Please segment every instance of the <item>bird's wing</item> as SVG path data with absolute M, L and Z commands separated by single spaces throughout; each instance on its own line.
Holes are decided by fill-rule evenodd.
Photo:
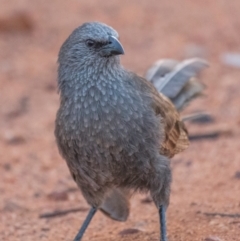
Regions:
M 188 135 L 187 130 L 184 124 L 181 120 L 178 112 L 170 100 L 162 94 L 158 92 L 152 84 L 148 81 L 140 77 L 135 75 L 134 79 L 139 83 L 140 87 L 144 92 L 148 92 L 152 98 L 152 106 L 156 114 L 161 116 L 161 120 L 164 126 L 164 132 L 165 136 L 163 141 L 160 147 L 160 153 L 166 156 L 171 157 L 180 152 L 186 149 L 189 145 Z
M 188 133 L 186 128 L 183 122 L 182 122 L 178 113 L 174 106 L 168 98 L 161 94 L 157 93 L 155 93 L 153 99 L 154 100 L 153 107 L 157 115 L 161 115 L 163 124 L 164 124 L 164 130 L 165 136 L 164 140 L 161 144 L 160 151 L 160 153 L 169 157 L 173 157 L 176 154 L 184 150 L 189 146 Z

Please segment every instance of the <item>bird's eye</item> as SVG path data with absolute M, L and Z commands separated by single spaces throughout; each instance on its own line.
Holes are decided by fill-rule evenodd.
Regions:
M 95 45 L 95 41 L 89 39 L 89 40 L 86 41 L 87 46 L 89 47 L 93 47 Z

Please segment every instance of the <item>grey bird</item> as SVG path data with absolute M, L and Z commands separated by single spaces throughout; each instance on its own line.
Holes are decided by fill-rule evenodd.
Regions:
M 166 222 L 165 214 L 169 203 L 171 176 L 171 172 L 169 159 L 189 146 L 187 131 L 176 109 L 170 100 L 158 91 L 151 82 L 125 69 L 120 63 L 120 55 L 124 54 L 123 48 L 118 38 L 118 33 L 112 28 L 102 23 L 96 22 L 90 22 L 82 25 L 73 31 L 62 46 L 59 53 L 58 84 L 61 100 L 56 119 L 55 134 L 58 147 L 69 168 L 71 174 L 91 208 L 74 241 L 80 241 L 96 210 L 100 210 L 114 220 L 125 221 L 129 214 L 129 200 L 132 194 L 137 191 L 149 191 L 158 210 L 160 219 L 160 225 L 161 241 L 167 241 Z

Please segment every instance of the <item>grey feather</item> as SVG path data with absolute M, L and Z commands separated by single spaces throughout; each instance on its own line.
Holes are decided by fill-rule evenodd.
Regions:
M 160 77 L 159 81 L 156 81 L 156 75 L 153 75 L 151 79 L 149 79 L 149 74 L 146 75 L 146 77 L 150 82 L 154 82 L 155 86 L 158 90 L 160 92 L 167 96 L 167 97 L 172 98 L 176 97 L 183 87 L 189 80 L 190 78 L 195 76 L 202 70 L 207 67 L 208 67 L 208 63 L 204 60 L 199 58 L 192 58 L 194 59 L 189 59 L 182 62 L 177 65 L 170 73 L 166 73 L 165 76 Z M 159 66 L 160 69 L 162 68 L 166 68 L 164 63 L 162 63 Z M 158 70 L 154 72 L 162 72 L 160 71 L 162 70 Z M 164 60 L 167 61 L 174 61 L 172 60 Z
M 150 67 L 145 76 L 145 78 L 155 85 L 159 81 L 169 73 L 174 69 L 179 62 L 175 60 L 171 59 L 162 59 L 156 62 Z
M 191 78 L 174 98 L 171 98 L 171 100 L 177 109 L 179 111 L 183 110 L 191 101 L 197 97 L 201 96 L 203 91 L 205 88 L 205 86 L 195 78 Z
M 197 75 L 204 69 L 208 66 L 208 62 L 204 60 L 199 58 L 193 58 L 184 61 L 180 63 L 177 61 L 170 59 L 165 59 L 157 61 L 147 72 L 145 76 L 150 82 L 154 84 L 155 88 L 166 96 L 171 99 L 177 109 L 181 110 L 189 104 L 192 100 L 200 95 L 205 87 L 198 79 L 194 78 Z

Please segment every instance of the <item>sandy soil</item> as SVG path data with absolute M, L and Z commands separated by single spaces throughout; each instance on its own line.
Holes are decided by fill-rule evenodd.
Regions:
M 130 1 L 64 0 L 53 1 L 29 0 L 1 0 L 0 19 L 0 148 L 0 241 L 72 240 L 86 215 L 88 206 L 70 176 L 66 164 L 59 155 L 55 143 L 53 134 L 55 114 L 59 104 L 59 98 L 56 88 L 57 53 L 62 43 L 74 28 L 86 21 L 97 20 L 109 24 L 118 30 L 126 53 L 122 60 L 123 64 L 130 69 L 141 74 L 158 58 L 174 58 L 181 59 L 196 55 L 202 56 L 208 59 L 212 66 L 202 74 L 203 81 L 207 86 L 206 97 L 196 101 L 187 109 L 186 114 L 198 110 L 205 110 L 214 116 L 214 122 L 208 125 L 188 124 L 189 132 L 193 134 L 219 130 L 225 132 L 217 138 L 191 142 L 190 149 L 172 159 L 173 177 L 171 203 L 167 213 L 169 241 L 178 241 L 220 240 L 229 241 L 239 240 L 240 232 L 240 130 L 240 87 L 239 83 L 240 69 L 225 66 L 221 61 L 221 55 L 227 51 L 240 51 L 240 0 L 222 1 L 196 1 L 186 0 L 180 1 L 134 0 Z M 137 194 L 132 201 L 132 210 L 128 221 L 124 223 L 115 222 L 98 213 L 92 222 L 83 240 L 103 241 L 158 240 L 159 234 L 158 213 L 153 203 L 146 200 L 146 195 Z M 53 218 L 40 218 L 40 214 L 77 208 L 77 211 Z

